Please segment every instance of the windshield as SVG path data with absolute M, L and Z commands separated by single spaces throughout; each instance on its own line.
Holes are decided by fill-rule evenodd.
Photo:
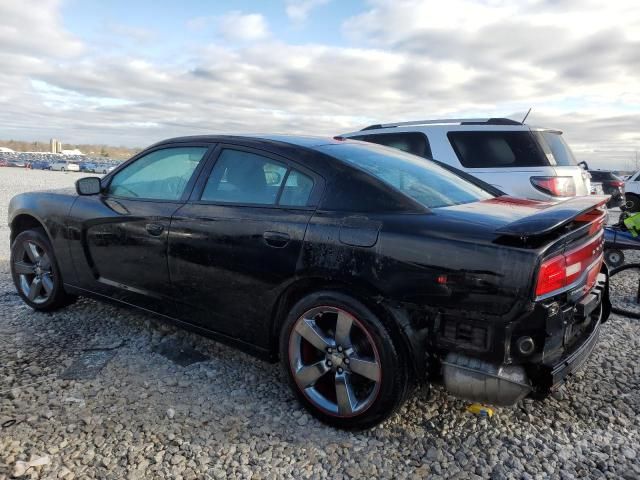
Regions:
M 344 143 L 326 145 L 318 147 L 320 151 L 360 168 L 428 208 L 436 208 L 474 202 L 494 198 L 492 194 L 430 161 L 395 149 L 371 144 Z
M 565 166 L 576 166 L 577 162 L 570 148 L 560 133 L 552 132 L 535 132 L 546 155 L 552 165 Z

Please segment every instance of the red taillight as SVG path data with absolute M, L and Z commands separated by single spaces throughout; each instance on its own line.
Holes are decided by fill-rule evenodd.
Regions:
M 536 296 L 541 296 L 561 289 L 577 281 L 583 273 L 588 270 L 585 288 L 589 289 L 594 283 L 602 264 L 604 235 L 601 233 L 586 243 L 569 251 L 546 260 L 542 264 L 539 271 L 536 287 Z
M 530 180 L 533 186 L 539 190 L 554 196 L 576 196 L 576 187 L 573 177 L 531 177 Z
M 624 186 L 624 182 L 622 181 L 611 181 L 607 183 L 612 187 L 617 188 L 619 188 Z
M 566 264 L 564 256 L 560 255 L 552 258 L 543 262 L 540 268 L 538 276 L 538 281 L 536 287 L 536 296 L 540 296 L 560 289 L 566 286 Z

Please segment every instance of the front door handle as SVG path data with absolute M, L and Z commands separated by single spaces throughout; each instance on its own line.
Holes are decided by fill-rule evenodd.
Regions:
M 286 233 L 271 231 L 267 231 L 263 233 L 263 238 L 268 245 L 277 248 L 283 248 L 288 244 L 290 240 L 290 236 Z
M 146 231 L 151 235 L 156 236 L 158 236 L 162 234 L 164 230 L 164 225 L 156 223 L 150 223 L 145 226 Z

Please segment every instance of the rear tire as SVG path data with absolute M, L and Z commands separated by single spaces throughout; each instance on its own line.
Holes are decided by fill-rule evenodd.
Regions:
M 350 296 L 335 291 L 322 291 L 306 296 L 293 306 L 282 328 L 280 336 L 280 357 L 283 369 L 292 389 L 301 403 L 314 417 L 332 426 L 345 429 L 358 430 L 370 428 L 384 421 L 398 410 L 404 403 L 410 387 L 409 370 L 405 350 L 395 342 L 383 321 L 364 305 Z
M 77 298 L 64 291 L 63 281 L 52 246 L 44 230 L 40 228 L 22 231 L 14 240 L 11 250 L 11 271 L 14 284 L 20 296 L 26 304 L 35 310 L 42 311 L 53 311 L 73 303 Z
M 630 212 L 635 213 L 640 212 L 640 197 L 636 195 L 632 194 L 626 194 L 626 206 L 627 204 L 626 210 Z
M 617 249 L 607 249 L 604 255 L 605 261 L 609 267 L 614 268 L 624 264 L 625 258 L 624 254 L 621 250 Z

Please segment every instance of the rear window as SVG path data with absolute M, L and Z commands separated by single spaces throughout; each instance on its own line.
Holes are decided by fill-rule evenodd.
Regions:
M 544 152 L 551 164 L 561 166 L 576 166 L 577 162 L 570 148 L 560 133 L 552 132 L 535 132 L 536 136 L 539 140 Z
M 489 199 L 495 196 L 472 183 L 432 162 L 423 160 L 413 155 L 402 152 L 381 148 L 374 145 L 354 144 L 345 143 L 325 145 L 317 149 L 338 159 L 355 166 L 393 187 L 422 205 L 429 208 L 435 208 L 455 205 Z
M 611 175 L 609 172 L 592 171 L 590 170 L 589 172 L 591 176 L 592 180 L 599 181 L 609 180 Z
M 350 138 L 369 142 L 394 148 L 416 155 L 426 158 L 433 159 L 432 154 L 428 138 L 423 133 L 415 132 L 400 132 L 398 133 L 374 134 L 355 136 Z
M 448 137 L 455 152 L 462 165 L 467 168 L 533 167 L 548 166 L 549 162 L 531 132 L 513 131 L 468 131 L 466 132 L 449 132 Z

